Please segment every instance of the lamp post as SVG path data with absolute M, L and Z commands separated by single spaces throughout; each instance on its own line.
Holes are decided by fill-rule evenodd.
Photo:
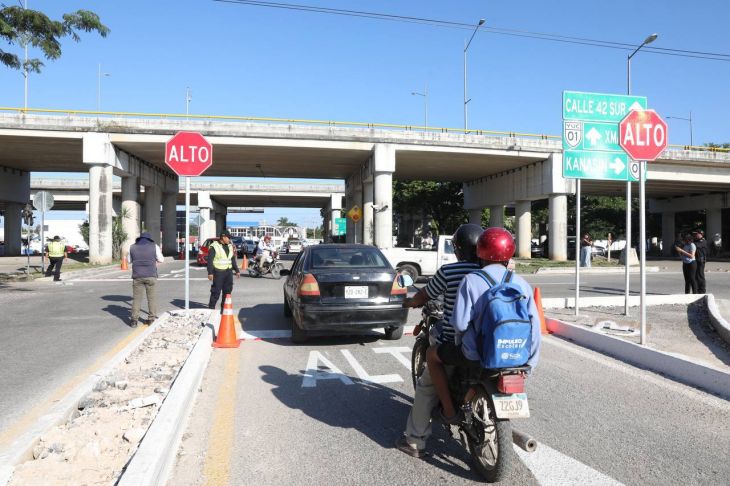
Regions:
M 425 86 L 424 91 L 423 93 L 417 92 L 411 92 L 411 95 L 420 96 L 424 98 L 424 129 L 429 126 L 428 125 L 428 87 L 426 82 Z
M 112 74 L 108 73 L 102 73 L 101 70 L 101 65 L 99 62 L 98 67 L 97 90 L 97 112 L 101 110 L 101 80 L 102 76 L 107 77 L 108 77 Z
M 631 181 L 627 181 L 626 186 L 626 234 L 625 257 L 625 315 L 629 317 L 630 272 L 630 266 L 631 232 Z M 640 49 L 656 40 L 659 34 L 653 33 L 646 38 L 627 58 L 627 94 L 631 95 L 631 59 Z M 644 169 L 643 163 L 639 171 Z M 640 174 L 642 178 L 644 174 Z
M 689 122 L 690 134 L 690 146 L 694 146 L 693 141 L 693 126 L 692 113 L 690 110 L 689 114 L 689 118 L 671 116 L 667 116 L 664 118 L 669 119 L 674 119 L 687 121 Z
M 24 109 L 27 110 L 28 106 L 28 78 L 29 74 L 28 69 L 28 37 L 27 32 L 24 32 L 21 42 L 22 42 L 24 50 L 24 62 L 23 66 L 24 86 Z M 27 11 L 27 0 L 24 0 L 23 5 L 23 9 Z
M 191 90 L 190 87 L 186 87 L 186 99 L 185 97 L 186 105 L 186 118 L 189 114 L 189 105 L 192 100 Z
M 471 38 L 467 41 L 465 41 L 465 45 L 463 53 L 463 58 L 464 74 L 463 78 L 464 90 L 464 99 L 463 103 L 464 117 L 464 127 L 465 133 L 468 133 L 468 118 L 467 105 L 470 100 L 471 99 L 467 99 L 467 51 L 479 27 L 485 23 L 485 19 L 480 19 L 472 34 Z

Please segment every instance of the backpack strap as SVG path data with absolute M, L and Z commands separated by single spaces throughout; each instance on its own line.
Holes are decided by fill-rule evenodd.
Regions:
M 496 286 L 497 284 L 495 280 L 489 274 L 482 270 L 480 270 L 474 273 L 478 274 L 483 280 L 485 280 L 490 288 Z
M 508 270 L 504 275 L 502 279 L 502 283 L 510 283 L 512 279 L 513 273 L 513 272 Z

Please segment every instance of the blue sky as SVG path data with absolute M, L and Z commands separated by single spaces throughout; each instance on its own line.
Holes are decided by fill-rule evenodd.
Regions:
M 96 109 L 97 63 L 111 76 L 102 78 L 102 106 L 103 110 L 184 113 L 186 85 L 192 87 L 191 113 L 241 115 L 420 124 L 423 119 L 423 98 L 410 94 L 428 84 L 430 125 L 462 127 L 463 42 L 471 34 L 465 30 L 237 5 L 206 0 L 100 1 L 96 2 L 29 0 L 29 5 L 57 17 L 63 12 L 85 7 L 96 11 L 113 32 L 105 39 L 88 34 L 77 44 L 65 40 L 63 56 L 30 79 L 30 107 L 44 108 Z M 651 46 L 730 53 L 730 2 L 715 0 L 699 2 L 615 0 L 609 3 L 568 0 L 505 2 L 471 1 L 297 0 L 305 4 L 475 23 L 485 17 L 487 26 L 527 30 L 639 44 L 650 33 L 657 32 L 660 38 Z M 627 51 L 559 43 L 479 32 L 469 49 L 469 124 L 471 128 L 557 134 L 561 131 L 561 92 L 567 90 L 625 93 Z M 632 61 L 632 93 L 648 96 L 649 105 L 663 115 L 685 117 L 692 111 L 695 144 L 730 141 L 728 84 L 730 63 L 660 55 L 642 51 Z M 23 99 L 22 75 L 4 68 L 0 73 L 0 105 L 21 107 Z M 684 121 L 670 120 L 670 143 L 689 144 L 689 125 Z

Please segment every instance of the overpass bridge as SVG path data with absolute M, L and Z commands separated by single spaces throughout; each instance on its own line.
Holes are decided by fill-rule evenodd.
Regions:
M 560 137 L 474 130 L 459 130 L 372 124 L 260 119 L 234 117 L 162 115 L 55 111 L 45 110 L 45 114 L 15 109 L 0 115 L 0 142 L 6 149 L 0 156 L 4 184 L 16 188 L 3 197 L 6 206 L 11 205 L 9 225 L 20 228 L 18 203 L 28 201 L 29 171 L 87 172 L 89 177 L 90 251 L 92 262 L 107 262 L 111 255 L 112 175 L 121 176 L 122 207 L 139 209 L 140 185 L 145 187 L 145 206 L 149 214 L 174 211 L 180 184 L 164 163 L 164 143 L 175 133 L 182 130 L 201 131 L 214 146 L 215 163 L 205 176 L 325 178 L 345 180 L 346 207 L 357 203 L 365 210 L 360 224 L 348 222 L 347 237 L 382 247 L 392 245 L 392 179 L 457 181 L 463 183 L 465 203 L 472 221 L 477 221 L 484 207 L 491 207 L 491 225 L 503 225 L 504 205 L 515 204 L 519 255 L 529 257 L 531 236 L 530 203 L 535 200 L 549 199 L 550 258 L 565 259 L 567 254 L 567 196 L 575 191 L 574 181 L 562 178 L 562 153 Z M 685 147 L 671 147 L 648 169 L 647 196 L 655 202 L 682 195 L 724 194 L 730 191 L 730 153 Z M 623 194 L 624 183 L 584 182 L 583 194 Z M 662 218 L 668 228 L 661 233 L 669 235 L 670 216 Z M 711 220 L 719 224 L 719 218 L 708 216 L 708 233 Z M 331 204 L 328 210 L 339 210 Z

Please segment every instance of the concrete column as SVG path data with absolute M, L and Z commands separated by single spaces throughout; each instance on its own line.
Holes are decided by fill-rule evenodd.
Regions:
M 163 254 L 168 255 L 175 255 L 177 251 L 177 194 L 173 193 L 165 193 L 163 196 L 163 223 L 162 246 Z
M 520 258 L 531 258 L 531 201 L 517 201 L 516 205 L 517 255 Z
M 662 229 L 662 256 L 672 256 L 672 250 L 676 235 L 675 224 L 675 212 L 666 211 L 661 213 L 662 215 L 662 221 L 661 225 Z
M 491 206 L 490 210 L 489 227 L 504 227 L 504 205 L 499 205 L 497 206 Z
M 223 212 L 215 212 L 214 222 L 215 221 L 216 236 L 227 227 L 227 213 Z
M 214 237 L 215 233 L 215 222 L 212 216 L 212 209 L 204 207 L 199 208 L 201 222 L 199 231 L 201 244 L 208 238 Z
M 363 243 L 363 217 L 356 223 L 354 223 L 353 227 L 354 243 Z M 363 202 L 363 195 L 362 186 L 360 186 L 353 191 L 353 205 L 357 205 L 364 213 Z
M 363 236 L 362 243 L 369 245 L 373 245 L 374 214 L 372 206 L 374 199 L 374 185 L 372 181 L 367 181 L 363 183 L 363 218 L 362 222 L 363 232 Z
M 722 235 L 722 208 L 714 208 L 712 209 L 707 209 L 706 214 L 706 232 L 705 237 L 709 243 L 712 241 L 712 237 L 716 234 Z
M 17 256 L 21 254 L 22 242 L 22 213 L 23 205 L 18 203 L 7 203 L 5 211 L 4 226 L 5 256 Z
M 471 224 L 475 224 L 481 226 L 481 221 L 482 211 L 481 207 L 476 209 L 470 209 L 468 210 L 469 216 L 469 223 Z
M 379 248 L 391 248 L 393 239 L 392 212 L 392 173 L 388 172 L 380 172 L 375 174 L 374 179 L 374 195 L 375 203 L 380 209 L 374 213 L 374 222 L 375 226 L 374 243 Z
M 122 246 L 122 255 L 127 255 L 130 247 L 139 235 L 141 226 L 140 216 L 139 191 L 139 182 L 137 177 L 122 177 L 122 207 L 121 205 L 122 225 L 123 229 L 127 236 L 125 241 Z
M 113 170 L 111 165 L 94 164 L 89 167 L 89 263 L 94 264 L 106 264 L 112 262 L 112 198 L 113 194 L 112 181 Z
M 342 213 L 342 194 L 331 194 L 329 207 L 329 211 L 331 222 L 331 226 L 332 235 L 334 236 L 336 225 L 336 218 L 340 218 Z
M 567 194 L 554 194 L 549 196 L 549 220 L 548 224 L 549 228 L 549 259 L 559 261 L 567 261 Z
M 159 244 L 161 240 L 161 208 L 160 210 L 162 196 L 161 189 L 156 186 L 145 186 L 144 220 L 145 230 L 149 232 L 155 242 Z

